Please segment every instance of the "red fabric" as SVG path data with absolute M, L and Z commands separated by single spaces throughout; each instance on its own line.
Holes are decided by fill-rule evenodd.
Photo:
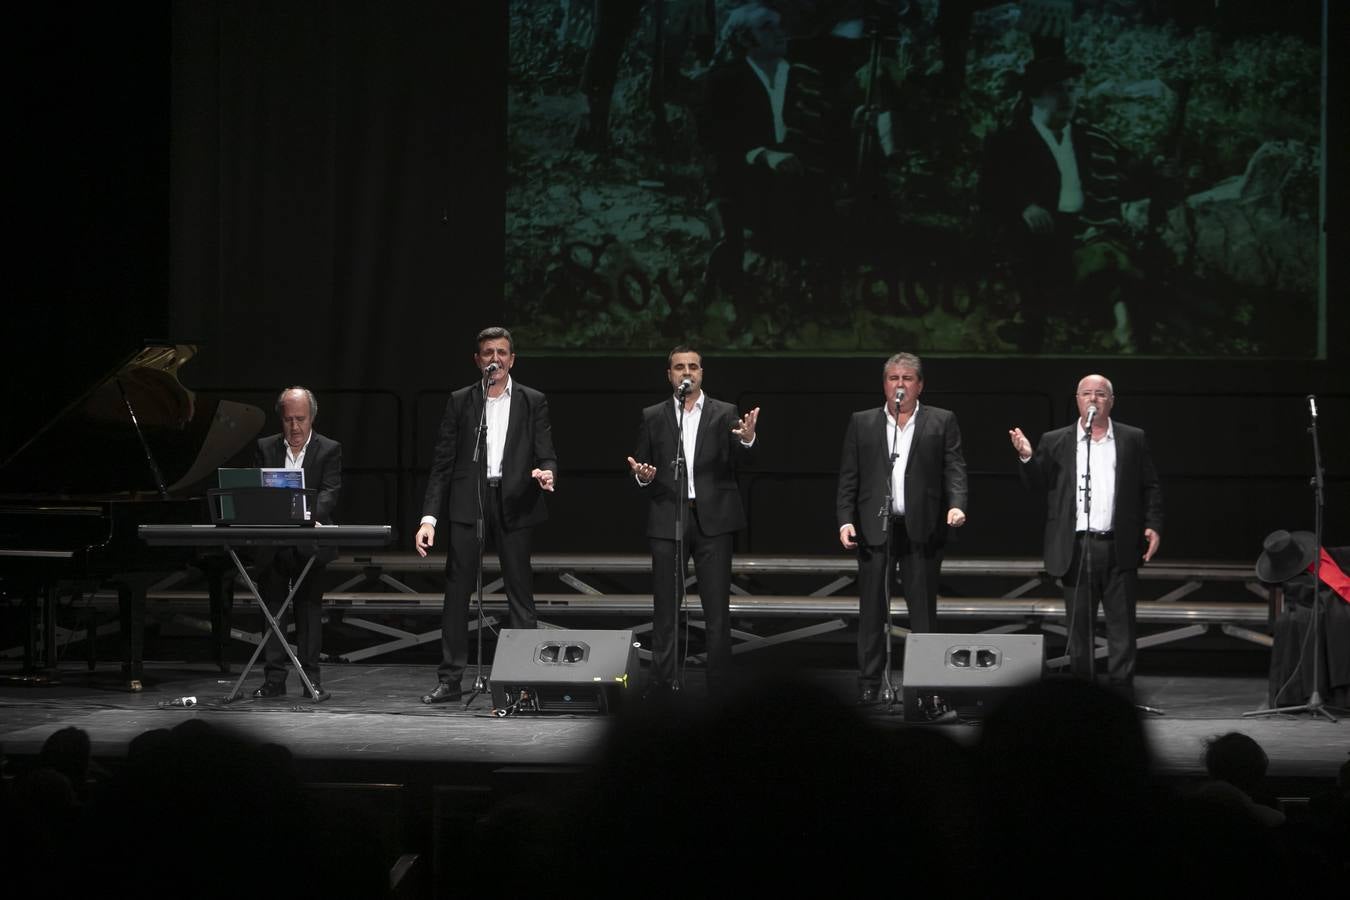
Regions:
M 1319 548 L 1321 560 L 1320 580 L 1334 591 L 1343 601 L 1350 603 L 1350 576 L 1340 568 L 1324 548 Z M 1308 571 L 1314 572 L 1318 561 L 1314 560 L 1308 567 Z

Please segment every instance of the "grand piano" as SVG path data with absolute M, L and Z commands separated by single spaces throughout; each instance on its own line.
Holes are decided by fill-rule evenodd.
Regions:
M 219 466 L 244 459 L 265 418 L 259 407 L 232 401 L 202 398 L 181 384 L 177 373 L 197 354 L 193 345 L 149 341 L 91 379 L 53 416 L 36 424 L 30 434 L 13 442 L 0 461 L 0 593 L 23 604 L 24 679 L 48 681 L 55 671 L 59 598 L 110 589 L 118 593 L 123 679 L 129 691 L 141 689 L 146 588 L 167 574 L 190 564 L 203 568 L 211 588 L 214 619 L 228 609 L 227 561 L 206 559 L 189 548 L 148 547 L 137 537 L 140 524 L 209 522 L 205 496 Z

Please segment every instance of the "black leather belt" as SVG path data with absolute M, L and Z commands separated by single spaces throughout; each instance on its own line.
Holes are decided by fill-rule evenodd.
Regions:
M 1097 540 L 1109 540 L 1114 538 L 1114 532 L 1110 531 L 1103 532 L 1095 531 L 1080 532 L 1077 535 L 1087 535 L 1089 538 Z
M 499 477 L 489 477 L 487 481 L 488 486 L 492 488 L 500 488 L 502 479 Z

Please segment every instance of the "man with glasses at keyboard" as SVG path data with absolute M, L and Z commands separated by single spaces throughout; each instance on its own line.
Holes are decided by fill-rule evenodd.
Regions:
M 1137 569 L 1154 557 L 1160 545 L 1163 516 L 1161 489 L 1144 430 L 1112 420 L 1114 393 L 1110 380 L 1095 373 L 1080 380 L 1076 393 L 1078 420 L 1073 424 L 1044 433 L 1035 449 L 1019 427 L 1008 433 L 1021 462 L 1020 473 L 1025 485 L 1047 497 L 1044 549 L 1045 571 L 1063 583 L 1071 671 L 1082 678 L 1093 674 L 1094 622 L 1098 603 L 1103 609 L 1108 644 L 1107 683 L 1132 701 L 1136 654 L 1136 621 Z

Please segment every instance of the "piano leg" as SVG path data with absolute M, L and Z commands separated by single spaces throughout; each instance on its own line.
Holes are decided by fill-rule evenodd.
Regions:
M 222 557 L 202 561 L 201 566 L 207 580 L 209 590 L 213 656 L 220 672 L 226 674 L 230 673 L 231 667 L 227 653 L 230 641 L 231 618 L 234 599 L 235 570 L 228 560 Z
M 132 692 L 142 691 L 145 616 L 146 610 L 146 585 L 132 580 L 113 582 L 118 594 L 120 631 L 122 638 L 122 674 L 128 690 Z
M 45 586 L 43 598 L 42 626 L 43 648 L 43 666 L 47 671 L 55 673 L 57 654 L 56 643 L 56 612 L 58 605 L 58 584 L 55 580 Z

